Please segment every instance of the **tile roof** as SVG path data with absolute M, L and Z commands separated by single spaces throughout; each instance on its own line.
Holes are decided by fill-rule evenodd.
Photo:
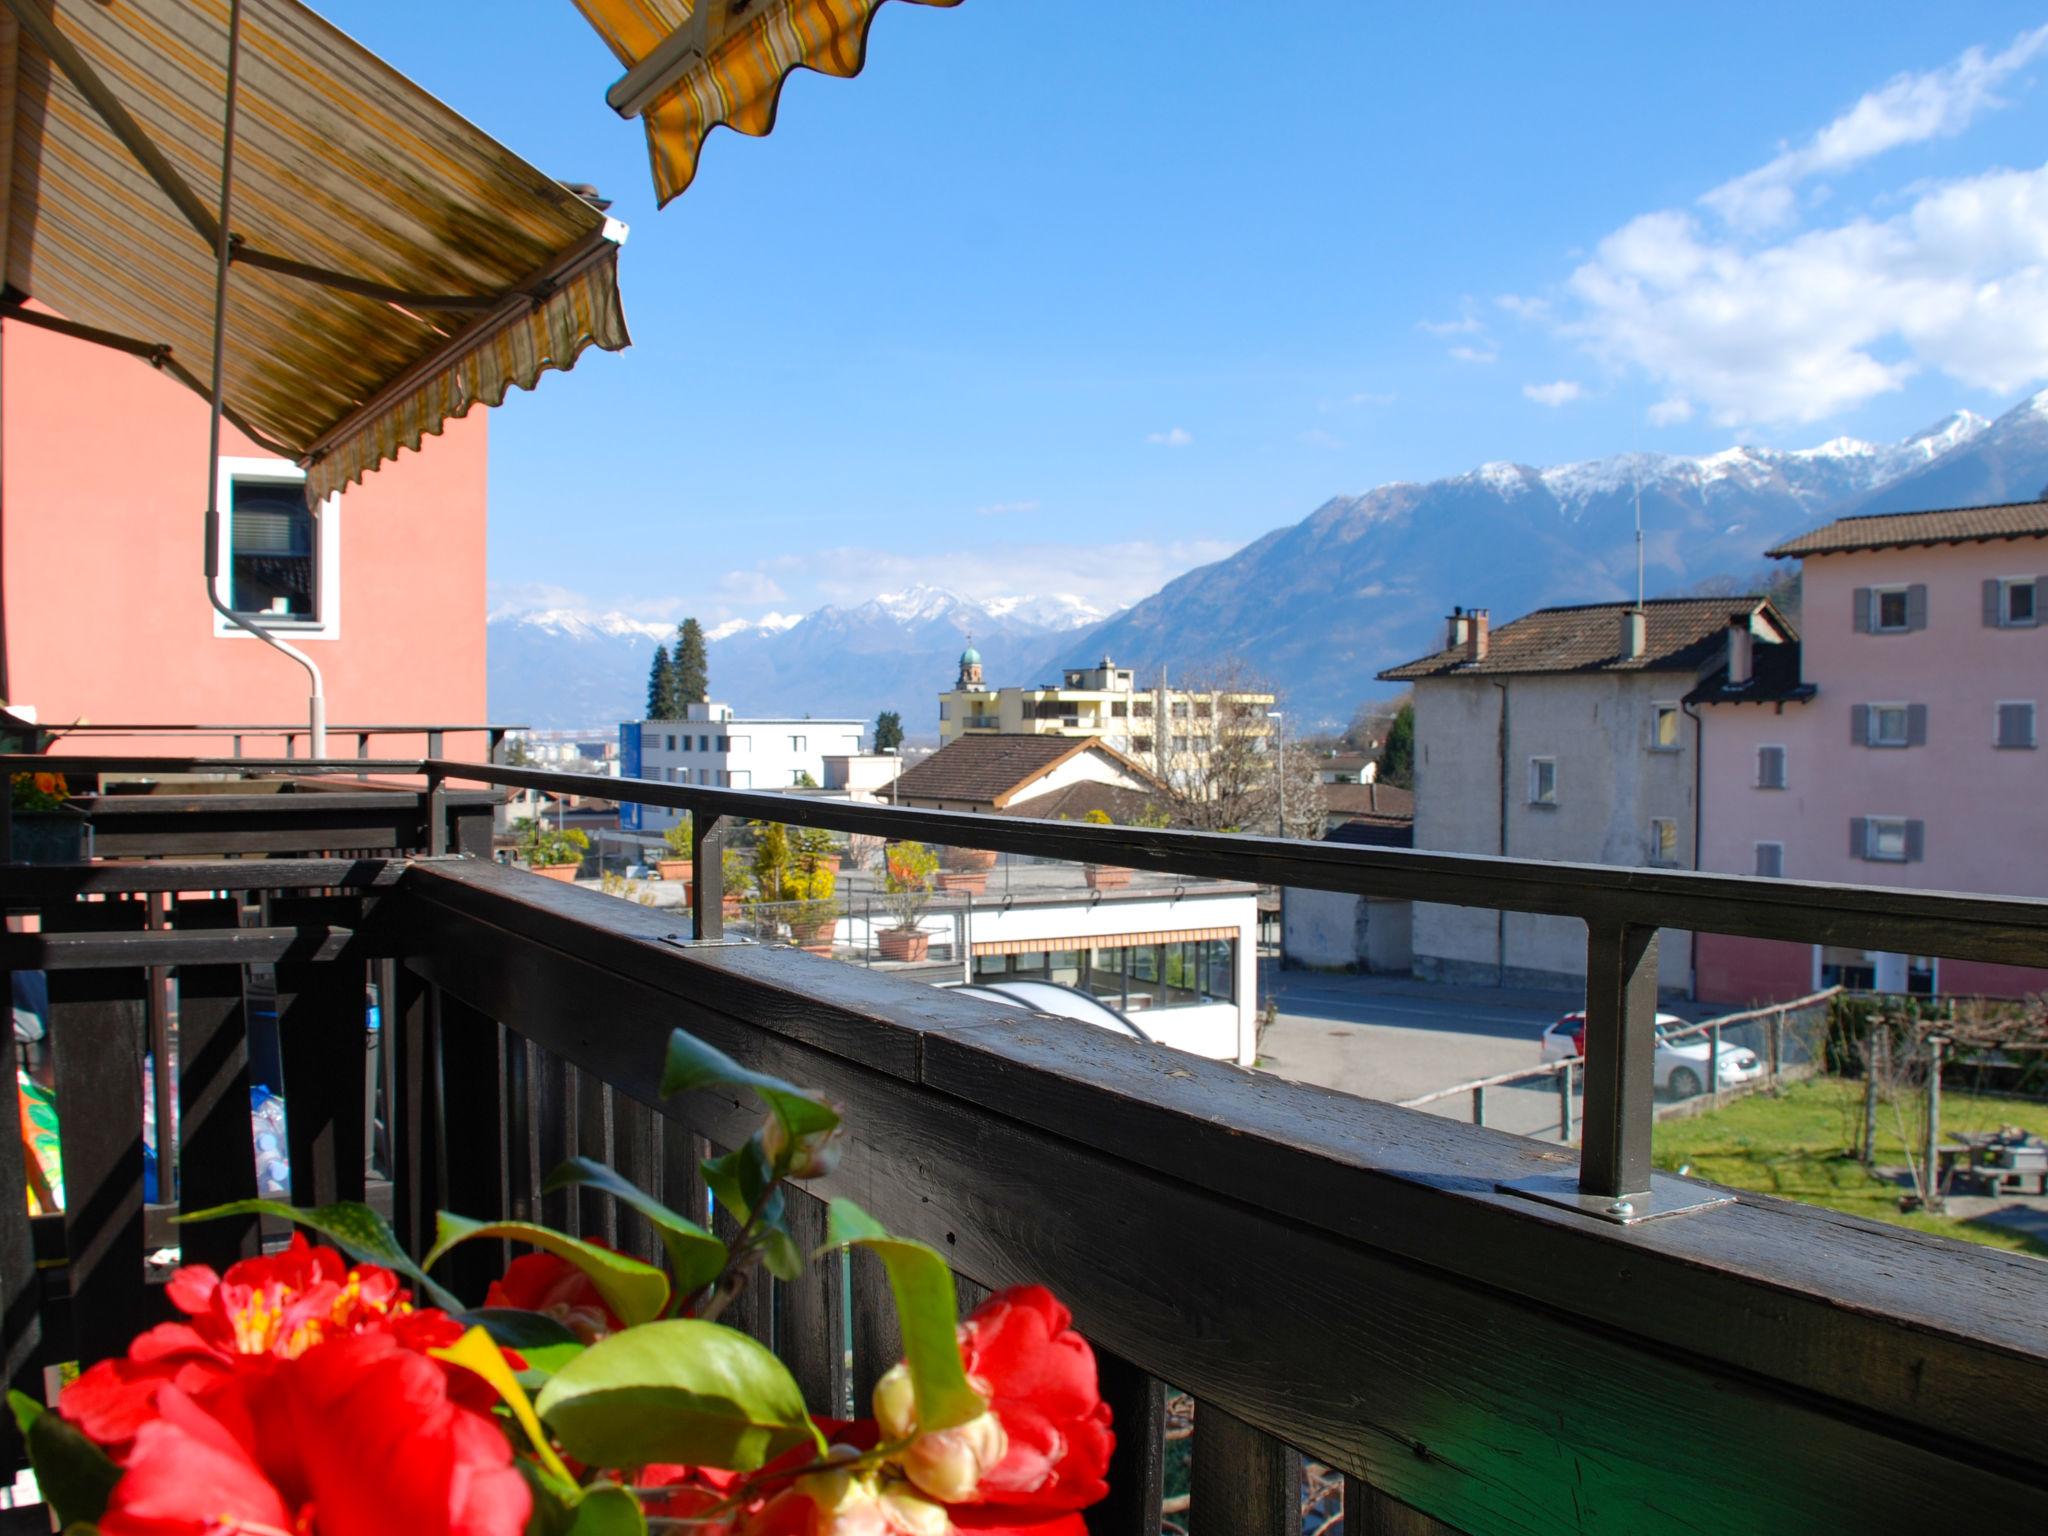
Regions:
M 1732 615 L 1763 613 L 1774 627 L 1791 636 L 1794 628 L 1764 597 L 1658 598 L 1645 602 L 1646 643 L 1643 655 L 1632 658 L 1622 655 L 1621 620 L 1633 603 L 1619 602 L 1541 609 L 1491 631 L 1487 657 L 1467 662 L 1463 646 L 1446 649 L 1379 673 L 1381 680 L 1406 681 L 1450 675 L 1473 676 L 1612 671 L 1697 671 L 1711 660 Z
M 1753 649 L 1753 676 L 1750 684 L 1740 688 L 1728 687 L 1726 665 L 1714 669 L 1686 698 L 1687 703 L 1713 704 L 1770 703 L 1801 701 L 1815 697 L 1816 685 L 1801 681 L 1800 644 L 1794 641 L 1782 644 L 1757 644 Z
M 1332 817 L 1340 816 L 1363 819 L 1412 821 L 1415 811 L 1414 792 L 1394 785 L 1374 782 L 1357 784 L 1331 784 L 1322 786 L 1327 812 Z
M 895 798 L 905 801 L 955 801 L 1003 807 L 1014 793 L 1067 758 L 1092 749 L 1112 759 L 1126 771 L 1142 777 L 1142 768 L 1092 737 L 998 734 L 994 735 L 963 735 L 904 771 L 895 782 Z
M 1770 548 L 1766 555 L 1775 558 L 1796 558 L 1852 551 L 2048 536 L 2048 501 L 2027 502 L 1868 516 L 1849 516 Z

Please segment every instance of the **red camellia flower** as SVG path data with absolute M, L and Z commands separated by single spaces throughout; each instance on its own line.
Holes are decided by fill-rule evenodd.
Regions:
M 587 1274 L 569 1261 L 548 1252 L 535 1252 L 513 1259 L 501 1280 L 492 1281 L 484 1300 L 485 1308 L 508 1308 L 545 1314 L 562 1323 L 587 1344 L 625 1326 L 610 1309 Z
M 506 1439 L 491 1419 L 452 1400 L 443 1369 L 387 1333 L 365 1333 L 321 1343 L 264 1371 L 238 1374 L 203 1405 L 174 1385 L 159 1388 L 157 1415 L 138 1428 L 121 1478 L 98 1525 L 103 1536 L 414 1536 L 520 1536 L 531 1512 L 531 1496 Z
M 410 1294 L 391 1271 L 372 1265 L 350 1266 L 336 1250 L 311 1246 L 297 1233 L 290 1247 L 280 1254 L 241 1261 L 220 1276 L 207 1266 L 186 1266 L 175 1272 L 166 1290 L 171 1301 L 191 1321 L 158 1325 L 136 1338 L 126 1357 L 94 1364 L 64 1391 L 59 1409 L 87 1435 L 118 1455 L 155 1414 L 158 1392 L 169 1384 L 202 1402 L 237 1372 L 297 1358 L 323 1341 L 367 1333 L 389 1333 L 415 1351 L 447 1346 L 461 1337 L 462 1327 L 438 1309 L 414 1309 Z

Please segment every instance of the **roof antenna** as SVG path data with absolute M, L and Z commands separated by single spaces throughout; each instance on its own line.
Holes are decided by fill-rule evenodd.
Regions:
M 1645 600 L 1645 558 L 1640 496 L 1640 463 L 1638 454 L 1634 469 L 1634 495 L 1635 541 L 1637 576 L 1636 609 L 1643 610 Z

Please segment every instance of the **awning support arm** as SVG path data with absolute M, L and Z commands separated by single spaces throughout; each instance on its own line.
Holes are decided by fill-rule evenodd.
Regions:
M 169 343 L 147 342 L 69 320 L 47 312 L 30 309 L 12 300 L 0 303 L 0 319 L 27 324 L 135 356 L 175 378 L 203 398 L 211 400 L 205 383 L 181 364 Z M 296 458 L 296 451 L 269 438 L 231 407 L 222 404 L 222 412 L 226 419 L 262 448 L 284 459 Z
M 747 8 L 749 0 L 698 0 L 689 17 L 607 90 L 607 101 L 622 118 L 633 119 L 677 83 L 690 68 L 703 62 L 731 25 Z M 728 23 L 713 33 L 713 12 L 725 11 Z
M 321 673 L 313 659 L 221 601 L 218 588 L 221 521 L 218 496 L 225 357 L 227 297 L 232 248 L 229 232 L 239 65 L 241 0 L 231 0 L 223 126 L 220 214 L 216 224 L 216 260 L 209 424 L 209 455 L 205 519 L 204 576 L 208 601 L 218 614 L 303 666 L 310 677 L 309 718 L 311 758 L 321 759 L 327 756 L 324 686 Z
M 429 294 L 400 289 L 270 253 L 247 245 L 238 237 L 231 237 L 230 260 L 322 286 L 367 297 L 410 309 L 472 311 L 488 311 L 504 301 L 502 295 L 467 295 Z

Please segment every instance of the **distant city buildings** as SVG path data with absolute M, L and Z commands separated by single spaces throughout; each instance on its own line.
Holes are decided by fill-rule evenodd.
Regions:
M 1076 736 L 1096 739 L 1164 779 L 1194 770 L 1226 734 L 1265 737 L 1272 733 L 1268 713 L 1276 701 L 1272 693 L 1246 690 L 1169 688 L 1163 679 L 1151 689 L 1138 687 L 1133 669 L 1117 667 L 1107 655 L 1094 668 L 1066 668 L 1058 685 L 991 688 L 985 684 L 980 654 L 970 645 L 961 654 L 955 686 L 939 695 L 941 746 L 970 736 Z
M 2048 760 L 2041 751 L 2040 703 L 2048 684 L 2048 504 L 2036 503 L 1840 519 L 1769 552 L 1801 563 L 1803 635 L 1778 644 L 1750 644 L 1732 630 L 1724 662 L 1691 697 L 1703 721 L 1701 867 L 1726 873 L 2005 895 L 2048 895 Z M 1699 995 L 1734 1002 L 1783 998 L 1833 984 L 1896 993 L 2014 996 L 2048 991 L 2048 970 L 1702 933 L 1698 937 Z
M 750 789 L 790 789 L 806 784 L 823 788 L 827 778 L 826 757 L 861 757 L 867 723 L 853 719 L 780 718 L 739 719 L 725 703 L 687 704 L 683 719 L 623 722 L 619 729 L 619 755 L 624 776 L 670 783 Z M 659 807 L 626 806 L 622 809 L 627 830 L 662 831 L 676 820 L 678 813 Z

